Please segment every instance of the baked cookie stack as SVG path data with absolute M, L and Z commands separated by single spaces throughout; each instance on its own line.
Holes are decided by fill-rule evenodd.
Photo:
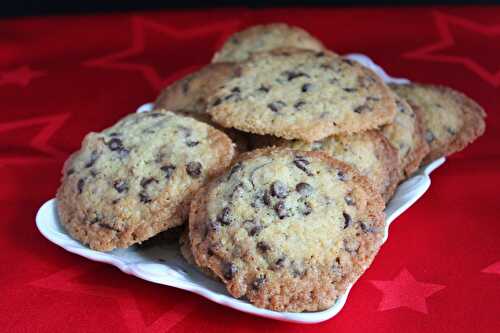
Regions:
M 329 308 L 368 267 L 381 246 L 385 230 L 384 209 L 399 183 L 414 173 L 420 165 L 461 150 L 485 131 L 485 114 L 481 107 L 464 95 L 449 88 L 418 84 L 388 86 L 371 70 L 326 49 L 321 42 L 302 29 L 282 24 L 269 24 L 250 28 L 233 35 L 214 56 L 212 63 L 165 88 L 158 97 L 153 112 L 129 115 L 104 131 L 87 135 L 80 150 L 71 156 L 64 166 L 62 184 L 57 195 L 60 221 L 71 235 L 93 249 L 106 251 L 138 244 L 165 231 L 185 226 L 179 241 L 183 257 L 207 275 L 224 283 L 232 296 L 246 299 L 257 306 L 278 311 L 317 311 Z

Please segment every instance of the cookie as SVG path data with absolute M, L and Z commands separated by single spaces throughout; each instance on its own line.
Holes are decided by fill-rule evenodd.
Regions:
M 429 147 L 425 139 L 422 116 L 420 109 L 413 110 L 409 104 L 403 99 L 396 96 L 397 112 L 393 123 L 386 125 L 381 129 L 383 134 L 397 151 L 400 168 L 400 180 L 405 179 L 416 171 L 424 158 L 429 152 Z
M 197 71 L 186 76 L 163 89 L 155 102 L 154 109 L 164 109 L 174 111 L 180 111 L 198 113 L 205 113 L 207 105 L 207 97 L 216 91 L 218 87 L 223 85 L 225 81 L 233 76 L 233 72 L 236 67 L 234 64 L 222 63 L 210 64 Z
M 392 122 L 396 111 L 396 105 L 391 91 L 375 73 L 353 61 L 321 52 L 317 53 L 306 50 L 288 49 L 254 54 L 249 61 L 241 63 L 237 71 L 240 75 L 226 81 L 225 85 L 209 98 L 208 112 L 214 121 L 225 127 L 233 127 L 244 131 L 263 135 L 267 134 L 288 139 L 299 139 L 310 142 L 322 139 L 332 134 L 349 133 L 370 129 Z
M 325 48 L 320 41 L 312 36 L 304 30 L 298 27 L 293 27 L 283 23 L 275 23 L 266 25 L 257 25 L 236 33 L 231 36 L 214 56 L 212 62 L 238 62 L 248 59 L 251 53 L 262 51 L 267 51 L 278 48 L 289 47 L 308 49 L 315 51 L 321 51 Z
M 443 156 L 447 156 L 463 149 L 470 143 L 483 134 L 485 130 L 485 119 L 486 115 L 483 109 L 474 101 L 465 95 L 448 87 L 432 85 L 416 84 L 409 84 L 405 85 L 393 85 L 392 87 L 399 96 L 406 99 L 413 109 L 420 110 L 423 116 L 423 120 L 425 132 L 425 138 L 431 150 L 424 160 L 425 164 Z
M 227 129 L 220 126 L 212 121 L 210 115 L 206 113 L 207 101 L 207 97 L 211 94 L 229 78 L 233 75 L 235 65 L 224 63 L 217 63 L 208 65 L 196 72 L 192 73 L 168 86 L 159 95 L 154 105 L 153 109 L 163 109 L 180 113 L 206 123 L 226 133 L 233 141 L 236 145 L 238 153 L 244 152 L 249 150 L 246 134 L 233 129 Z
M 189 200 L 208 178 L 224 170 L 233 158 L 234 150 L 231 140 L 223 133 L 201 122 L 169 112 L 156 111 L 129 115 L 111 127 L 99 133 L 91 133 L 86 136 L 80 149 L 64 165 L 62 183 L 57 194 L 60 221 L 64 228 L 76 239 L 96 250 L 109 251 L 115 248 L 124 248 L 136 243 L 140 243 L 161 232 L 184 223 L 187 217 Z
M 319 152 L 304 152 L 280 148 L 269 148 L 250 152 L 242 155 L 230 169 L 201 189 L 191 203 L 189 222 L 191 246 L 196 263 L 200 266 L 208 268 L 222 280 L 230 294 L 238 298 L 244 297 L 256 306 L 278 311 L 317 311 L 331 307 L 339 296 L 358 278 L 369 265 L 380 247 L 384 234 L 384 202 L 368 180 L 348 165 Z
M 376 130 L 368 131 L 346 135 L 339 135 L 331 136 L 322 140 L 311 143 L 300 141 L 287 141 L 280 144 L 298 150 L 317 151 L 321 151 L 334 158 L 344 162 L 356 168 L 362 175 L 367 177 L 372 183 L 377 191 L 381 194 L 386 202 L 391 198 L 400 179 L 400 168 L 398 158 L 398 152 L 382 134 Z

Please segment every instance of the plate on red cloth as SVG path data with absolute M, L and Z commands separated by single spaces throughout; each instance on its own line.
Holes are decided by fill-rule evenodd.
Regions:
M 125 273 L 133 275 L 144 280 L 185 290 L 198 294 L 212 301 L 247 313 L 278 320 L 301 323 L 317 323 L 330 319 L 341 310 L 345 303 L 352 285 L 348 289 L 344 295 L 340 297 L 332 307 L 324 311 L 300 313 L 279 312 L 258 308 L 244 300 L 234 298 L 227 293 L 224 285 L 205 276 L 183 259 L 176 244 L 157 244 L 147 247 L 134 246 L 126 249 L 120 249 L 105 253 L 92 250 L 70 237 L 59 222 L 56 199 L 51 199 L 41 206 L 36 216 L 36 224 L 39 230 L 48 240 L 70 252 L 94 261 L 107 263 L 115 266 Z M 411 177 L 399 185 L 394 196 L 388 204 L 385 210 L 387 218 L 384 243 L 387 239 L 390 224 L 426 192 L 431 183 L 429 176 L 431 172 L 444 163 L 445 159 L 441 158 L 423 167 Z M 349 54 L 348 58 L 355 60 L 375 71 L 384 81 L 402 84 L 409 82 L 404 79 L 396 79 L 389 76 L 366 56 L 358 54 Z M 153 104 L 145 104 L 139 108 L 137 112 L 146 112 L 151 110 Z

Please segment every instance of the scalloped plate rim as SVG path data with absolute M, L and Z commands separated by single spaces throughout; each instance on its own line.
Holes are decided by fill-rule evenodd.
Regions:
M 149 271 L 144 267 L 162 267 L 169 270 L 173 273 L 183 275 L 181 274 L 194 269 L 185 261 L 185 268 L 181 268 L 181 272 L 175 270 L 176 267 L 154 261 L 127 263 L 123 256 L 117 255 L 114 251 L 106 253 L 92 250 L 73 239 L 63 230 L 58 221 L 56 210 L 56 199 L 51 199 L 43 204 L 38 211 L 36 217 L 36 226 L 43 236 L 53 243 L 70 252 L 94 261 L 106 263 L 115 266 L 123 272 L 151 282 L 170 286 L 192 292 L 219 304 L 247 313 L 276 320 L 299 323 L 318 323 L 334 317 L 343 307 L 351 289 L 356 282 L 352 283 L 344 293 L 331 308 L 322 311 L 297 313 L 281 312 L 258 308 L 243 300 L 234 298 L 226 293 L 212 290 L 200 283 L 196 284 L 191 281 L 183 281 L 177 277 L 167 274 L 159 274 Z M 387 239 L 390 225 L 394 220 L 419 199 L 428 189 L 431 183 L 429 174 L 445 162 L 444 156 L 424 166 L 411 177 L 399 185 L 393 200 L 388 205 L 386 210 L 387 214 L 384 243 Z M 390 77 L 377 65 L 366 56 L 361 54 L 350 54 L 345 57 L 361 62 L 365 66 L 373 70 L 387 82 L 391 82 L 399 84 L 407 84 L 409 80 Z M 152 109 L 153 103 L 146 103 L 138 108 L 136 112 L 146 112 Z M 49 228 L 50 223 L 58 225 L 61 231 Z M 126 251 L 137 251 L 134 247 L 117 252 L 122 254 Z M 395 207 L 394 200 L 400 200 L 400 204 Z M 407 192 L 401 193 L 405 188 L 409 188 Z M 399 196 L 406 196 L 402 200 Z M 217 283 L 211 280 L 211 284 Z

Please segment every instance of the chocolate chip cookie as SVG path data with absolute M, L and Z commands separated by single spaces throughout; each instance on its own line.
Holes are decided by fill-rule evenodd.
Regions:
M 325 139 L 311 143 L 300 141 L 284 141 L 280 144 L 299 150 L 316 151 L 320 151 L 325 153 L 356 168 L 362 175 L 368 178 L 386 201 L 391 198 L 400 179 L 399 175 L 400 169 L 398 159 L 398 152 L 382 134 L 377 129 L 348 135 L 339 135 L 331 136 Z
M 226 63 L 216 63 L 207 65 L 198 71 L 190 74 L 167 87 L 162 91 L 155 102 L 154 109 L 165 109 L 170 111 L 174 111 L 206 123 L 224 132 L 232 139 L 236 146 L 238 152 L 244 152 L 249 150 L 248 144 L 248 140 L 245 133 L 232 129 L 224 128 L 212 121 L 210 115 L 206 112 L 207 102 L 207 97 L 211 94 L 229 78 L 233 76 L 235 65 Z
M 320 41 L 312 36 L 304 30 L 298 27 L 293 27 L 283 23 L 276 23 L 265 25 L 257 25 L 236 33 L 231 36 L 214 56 L 212 62 L 237 62 L 245 60 L 249 57 L 251 53 L 261 51 L 266 51 L 278 48 L 289 47 L 308 49 L 316 51 L 320 51 L 325 48 Z
M 237 65 L 226 63 L 216 63 L 207 65 L 198 71 L 194 72 L 166 87 L 159 95 L 155 103 L 154 109 L 164 109 L 174 111 L 180 111 L 198 113 L 205 113 L 207 105 L 207 97 L 216 91 L 217 88 L 223 85 L 225 81 L 233 76 L 233 72 Z
M 257 134 L 267 134 L 288 139 L 299 139 L 310 142 L 322 139 L 332 134 L 349 133 L 370 129 L 392 122 L 396 112 L 396 105 L 391 91 L 375 73 L 353 61 L 322 52 L 292 49 L 284 49 L 255 54 L 247 61 L 240 64 L 237 76 L 229 80 L 209 98 L 208 112 L 212 115 L 213 120 L 224 127 L 231 127 Z
M 396 95 L 397 112 L 393 123 L 384 126 L 382 129 L 383 134 L 397 151 L 400 168 L 400 180 L 405 179 L 416 171 L 424 158 L 429 152 L 429 147 L 425 139 L 422 116 L 420 109 L 415 110 L 403 99 Z
M 62 183 L 57 194 L 60 222 L 69 233 L 76 239 L 96 250 L 107 251 L 117 248 L 125 248 L 135 243 L 139 243 L 165 230 L 182 224 L 186 220 L 189 201 L 194 193 L 201 187 L 207 178 L 225 169 L 233 158 L 234 150 L 231 140 L 223 133 L 205 124 L 188 117 L 184 117 L 171 112 L 156 111 L 129 115 L 111 127 L 99 133 L 91 133 L 86 136 L 79 151 L 73 154 L 64 166 Z
M 351 167 L 322 153 L 299 151 L 281 148 L 271 148 L 245 153 L 223 174 L 205 186 L 197 194 L 191 205 L 189 220 L 191 246 L 196 263 L 211 270 L 225 283 L 229 293 L 238 298 L 244 297 L 257 306 L 279 311 L 318 311 L 332 306 L 338 297 L 359 277 L 372 261 L 380 246 L 384 235 L 384 201 L 368 180 Z
M 485 130 L 485 119 L 486 115 L 483 109 L 474 101 L 465 95 L 448 87 L 431 85 L 417 84 L 407 84 L 405 85 L 393 85 L 392 87 L 398 95 L 406 99 L 413 109 L 420 110 L 423 116 L 424 127 L 425 131 L 425 138 L 430 148 L 430 152 L 424 160 L 425 164 L 443 156 L 447 156 L 464 148 L 470 143 L 483 134 Z

